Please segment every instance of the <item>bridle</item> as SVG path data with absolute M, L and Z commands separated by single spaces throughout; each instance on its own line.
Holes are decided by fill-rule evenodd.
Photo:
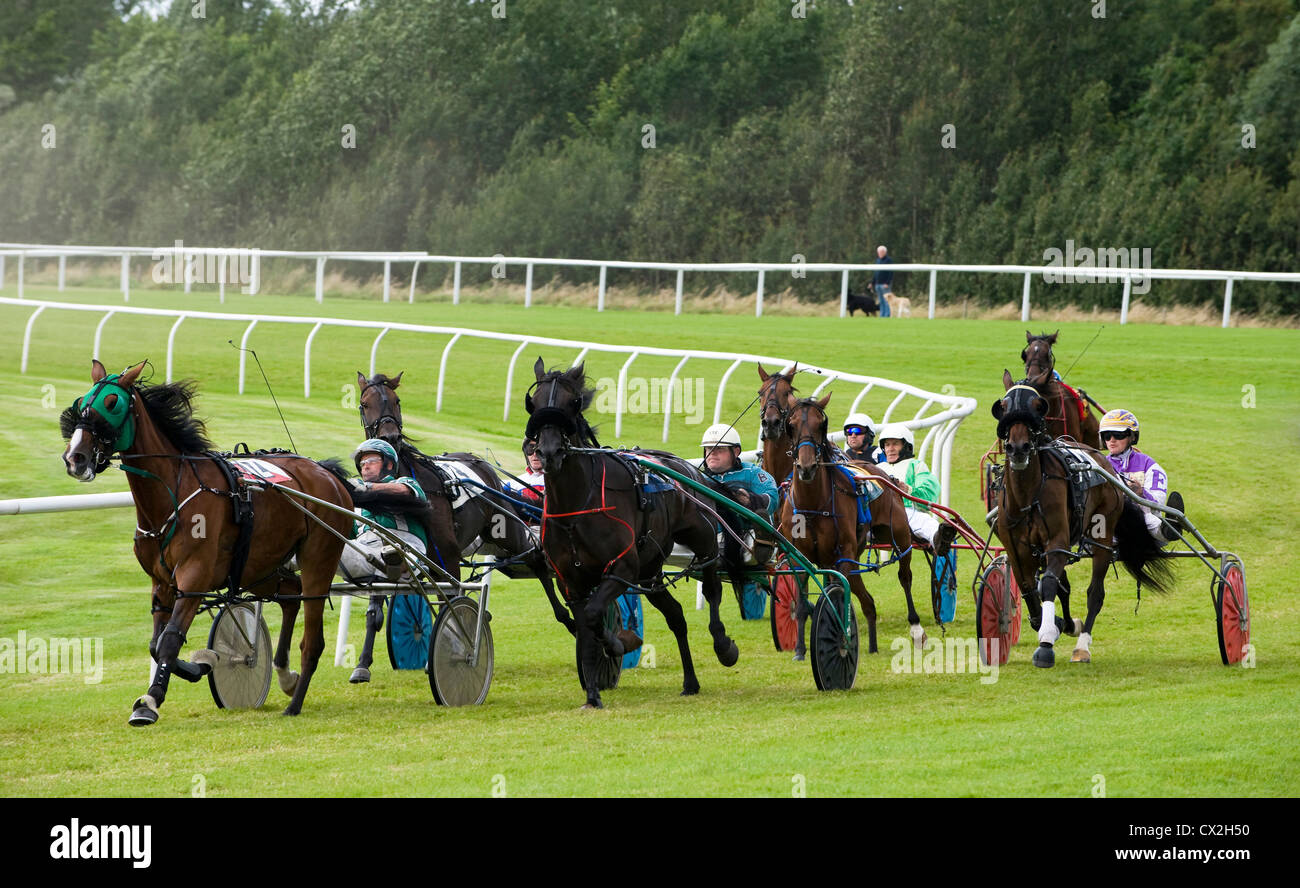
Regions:
M 1046 338 L 1039 337 L 1030 342 L 1021 354 L 1021 360 L 1025 362 L 1025 373 L 1027 378 L 1036 375 L 1030 371 L 1030 366 L 1038 366 L 1042 371 L 1045 367 L 1045 375 L 1049 376 L 1055 368 L 1055 356 L 1051 345 Z M 1037 352 L 1031 361 L 1028 357 L 1030 349 L 1036 346 L 1046 347 L 1048 360 L 1044 361 Z
M 394 423 L 400 435 L 402 428 L 402 422 L 400 412 L 400 402 L 394 391 L 384 382 L 369 381 L 361 390 L 358 408 L 364 432 L 368 438 L 377 438 L 379 426 L 386 420 Z M 373 422 L 367 423 L 366 416 L 365 393 L 373 388 L 380 388 L 380 414 Z M 389 402 L 389 393 L 392 393 L 393 406 L 390 411 Z
M 780 438 L 781 434 L 768 435 L 769 422 L 776 428 L 785 429 L 788 425 L 790 409 L 781 405 L 783 400 L 776 396 L 776 380 L 784 380 L 788 385 L 793 381 L 777 373 L 769 377 L 771 384 L 765 382 L 764 387 L 766 391 L 761 413 L 760 430 L 760 438 L 765 441 Z M 767 413 L 770 408 L 776 410 L 778 417 L 774 420 L 768 420 Z

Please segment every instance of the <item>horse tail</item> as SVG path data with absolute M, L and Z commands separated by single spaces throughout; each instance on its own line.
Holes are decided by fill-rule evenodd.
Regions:
M 1157 593 L 1165 593 L 1171 590 L 1172 572 L 1168 555 L 1148 532 L 1140 507 L 1126 498 L 1116 532 L 1116 554 L 1127 570 L 1140 585 L 1148 586 Z

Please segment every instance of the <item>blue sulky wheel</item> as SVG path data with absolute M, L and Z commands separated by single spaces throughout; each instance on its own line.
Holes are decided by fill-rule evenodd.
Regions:
M 819 690 L 849 690 L 854 686 L 859 658 L 859 643 L 857 621 L 850 603 L 849 607 L 849 631 L 846 637 L 840 618 L 840 612 L 845 606 L 843 590 L 837 583 L 829 583 L 813 608 L 810 650 L 814 679 Z
M 605 649 L 603 644 L 598 641 L 597 646 L 598 655 L 597 676 L 597 689 L 603 691 L 617 687 L 623 666 L 622 662 L 623 658 L 610 655 Z M 604 624 L 604 628 L 615 633 L 622 628 L 621 614 L 616 601 L 611 601 L 606 610 Z M 587 685 L 582 667 L 581 652 L 575 639 L 576 667 L 581 687 L 586 691 Z
M 217 654 L 217 662 L 208 674 L 210 691 L 218 708 L 240 709 L 260 707 L 267 698 L 271 682 L 273 651 L 267 626 L 252 604 L 240 603 L 222 607 L 213 622 L 208 641 L 208 648 Z
M 396 670 L 422 670 L 426 668 L 433 625 L 433 618 L 429 603 L 422 595 L 410 593 L 393 595 L 389 599 L 389 614 L 386 623 L 386 639 L 391 667 Z

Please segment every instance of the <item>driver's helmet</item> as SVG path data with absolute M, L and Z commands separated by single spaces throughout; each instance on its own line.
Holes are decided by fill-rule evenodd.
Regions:
M 365 441 L 353 451 L 353 460 L 359 473 L 361 469 L 360 464 L 362 456 L 367 453 L 377 453 L 383 458 L 383 475 L 395 475 L 398 467 L 398 458 L 395 449 L 387 441 L 372 438 Z
M 895 439 L 903 441 L 903 446 L 899 456 L 899 460 L 911 458 L 914 454 L 914 438 L 912 430 L 903 423 L 889 423 L 880 428 L 878 435 L 878 439 L 881 445 L 888 439 Z
M 742 446 L 739 434 L 732 426 L 722 423 L 711 425 L 704 433 L 701 440 L 701 447 L 707 451 L 719 446 L 726 447 L 738 447 Z
M 870 448 L 873 444 L 875 437 L 875 428 L 874 423 L 870 416 L 864 413 L 856 412 L 849 415 L 844 422 L 843 429 L 847 435 L 849 428 L 861 428 L 865 430 L 865 436 L 864 448 Z
M 1106 412 L 1100 422 L 1099 433 L 1108 431 L 1121 432 L 1127 431 L 1131 433 L 1131 445 L 1136 445 L 1139 437 L 1139 423 L 1135 415 L 1126 409 L 1116 409 Z

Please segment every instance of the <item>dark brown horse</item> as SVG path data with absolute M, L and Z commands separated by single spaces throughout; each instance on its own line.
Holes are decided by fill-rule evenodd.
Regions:
M 159 665 L 147 694 L 134 702 L 130 724 L 140 726 L 156 723 L 172 673 L 195 682 L 213 666 L 212 652 L 201 651 L 190 664 L 179 657 L 188 629 L 206 595 L 229 584 L 239 531 L 234 519 L 234 496 L 226 475 L 208 453 L 212 448 L 202 422 L 192 416 L 193 383 L 150 385 L 137 382 L 145 362 L 110 377 L 98 361 L 92 361 L 92 389 L 63 413 L 60 426 L 69 443 L 63 455 L 68 475 L 88 483 L 109 467 L 112 455 L 119 452 L 137 510 L 135 556 L 152 581 L 153 634 L 148 649 Z M 283 691 L 293 696 L 284 714 L 298 715 L 324 646 L 322 611 L 344 543 L 330 529 L 347 536 L 353 524 L 347 515 L 311 503 L 302 504 L 315 521 L 281 493 L 253 492 L 252 530 L 239 588 L 263 598 L 275 598 L 282 607 L 283 624 L 273 661 Z M 349 510 L 353 505 L 340 470 L 293 454 L 261 457 L 289 478 L 283 484 Z M 288 670 L 288 648 L 301 602 L 305 602 L 305 623 L 301 646 L 301 676 Z M 297 556 L 301 579 L 284 569 L 291 556 Z
M 447 572 L 460 579 L 460 559 L 486 546 L 512 565 L 502 569 L 508 576 L 520 576 L 523 569 L 540 580 L 557 620 L 576 636 L 575 622 L 557 596 L 546 559 L 534 543 L 533 537 L 504 493 L 501 479 L 490 464 L 469 452 L 448 453 L 436 458 L 422 453 L 404 433 L 401 404 L 397 392 L 403 373 L 391 378 L 381 373 L 369 379 L 358 371 L 361 423 L 367 438 L 383 438 L 396 448 L 402 473 L 415 478 L 425 492 L 433 511 L 429 557 L 440 563 Z M 373 597 L 367 613 L 367 636 L 357 671 L 371 664 L 374 634 L 382 625 L 382 596 Z M 469 495 L 453 509 L 457 487 Z M 457 480 L 455 473 L 473 473 L 469 481 Z
M 1105 573 L 1116 558 L 1138 582 L 1163 592 L 1167 585 L 1169 569 L 1159 546 L 1148 533 L 1140 509 L 1109 481 L 1088 489 L 1077 521 L 1072 521 L 1069 482 L 1065 465 L 1046 428 L 1049 402 L 1026 380 L 1016 385 L 1004 371 L 1005 397 L 991 407 L 1008 461 L 997 497 L 998 511 L 995 530 L 1005 549 L 1018 588 L 1025 590 L 1032 620 L 1037 617 L 1040 644 L 1033 656 L 1034 665 L 1045 668 L 1055 665 L 1053 646 L 1062 629 L 1055 617 L 1055 603 L 1076 543 L 1092 562 L 1087 616 L 1081 627 L 1073 627 L 1079 636 L 1071 662 L 1089 662 L 1093 624 L 1103 605 Z M 1098 472 L 1114 480 L 1110 462 L 1096 453 L 1087 453 Z
M 627 459 L 599 447 L 594 431 L 583 416 L 595 394 L 587 385 L 582 364 L 567 371 L 546 371 L 540 357 L 535 366 L 536 381 L 524 403 L 530 416 L 525 436 L 536 439 L 547 482 L 541 544 L 577 616 L 579 657 L 583 676 L 596 677 L 601 644 L 609 656 L 623 656 L 624 643 L 602 623 L 609 602 L 636 586 L 664 616 L 677 641 L 684 674 L 682 695 L 694 695 L 700 687 L 690 654 L 686 621 L 680 604 L 664 586 L 661 567 L 677 542 L 693 551 L 710 611 L 709 627 L 717 657 L 725 667 L 736 664 L 739 654 L 735 642 L 727 636 L 720 614 L 719 548 L 714 518 L 680 487 L 642 496 L 636 470 Z M 688 462 L 658 451 L 639 452 L 705 484 L 703 476 Z M 587 708 L 602 707 L 597 681 L 586 677 Z
M 1100 419 L 1093 414 L 1086 393 L 1075 393 L 1056 376 L 1053 348 L 1060 333 L 1034 335 L 1026 331 L 1027 345 L 1020 356 L 1024 362 L 1026 379 L 1050 405 L 1045 420 L 1048 432 L 1053 438 L 1066 437 L 1092 448 L 1099 449 L 1101 445 L 1099 434 Z
M 913 540 L 901 496 L 888 485 L 882 485 L 882 494 L 871 503 L 870 524 L 859 524 L 855 488 L 837 467 L 828 438 L 826 406 L 831 398 L 829 394 L 817 401 L 810 398 L 796 401 L 792 394 L 787 405 L 787 426 L 794 445 L 793 477 L 780 511 L 780 532 L 819 567 L 836 569 L 846 574 L 852 591 L 858 599 L 868 626 L 868 653 L 877 653 L 876 612 L 874 601 L 857 571 L 862 551 L 873 541 L 889 544 L 897 558 L 899 582 L 905 594 L 911 636 L 918 647 L 927 640 L 913 602 L 911 561 Z M 877 477 L 888 478 L 876 467 L 855 463 Z M 800 613 L 800 651 L 802 645 L 804 613 Z

